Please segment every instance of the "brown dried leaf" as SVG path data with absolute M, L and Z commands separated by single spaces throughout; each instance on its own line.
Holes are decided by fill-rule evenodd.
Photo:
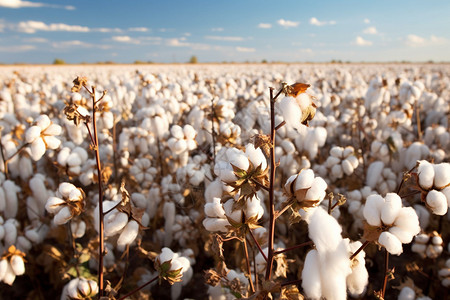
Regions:
M 87 83 L 88 79 L 85 77 L 80 77 L 78 76 L 77 78 L 73 80 L 73 83 L 74 85 L 71 90 L 73 92 L 79 92 L 82 88 L 82 87 L 87 85 Z
M 303 300 L 304 298 L 304 297 L 299 291 L 296 285 L 289 285 L 287 286 L 282 288 L 280 298 L 280 300 Z
M 285 91 L 288 96 L 296 97 L 300 94 L 306 92 L 306 91 L 310 86 L 310 84 L 300 83 L 295 83 L 295 84 L 288 86 L 286 86 Z
M 372 226 L 366 222 L 364 222 L 364 230 L 363 239 L 367 240 L 368 241 L 377 241 L 382 232 L 382 230 L 380 227 Z

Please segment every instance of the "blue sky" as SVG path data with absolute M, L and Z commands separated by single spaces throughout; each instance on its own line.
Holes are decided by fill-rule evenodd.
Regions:
M 414 1 L 369 1 L 359 0 L 337 1 L 320 1 L 210 0 L 125 1 L 114 0 L 42 1 L 0 0 L 0 63 L 52 63 L 55 58 L 60 58 L 70 63 L 108 61 L 131 63 L 136 60 L 159 62 L 186 62 L 194 54 L 200 62 L 238 62 L 253 61 L 320 62 L 334 60 L 351 61 L 450 61 L 450 0 Z

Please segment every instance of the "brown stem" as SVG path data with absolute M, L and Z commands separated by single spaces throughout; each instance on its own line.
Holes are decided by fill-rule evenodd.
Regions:
M 265 186 L 256 180 L 250 179 L 250 181 L 257 185 L 259 187 L 267 191 L 269 191 L 269 188 Z
M 418 141 L 421 141 L 422 139 L 421 123 L 420 116 L 420 105 L 418 105 L 418 101 L 416 99 L 415 106 L 414 104 L 415 108 L 416 115 L 417 131 Z
M 117 156 L 117 143 L 116 128 L 117 126 L 116 117 L 114 113 L 113 118 L 113 126 L 112 130 L 113 140 L 113 157 L 114 175 L 114 180 L 118 181 L 118 175 Z
M 290 208 L 292 204 L 288 204 L 284 206 L 281 210 L 277 211 L 276 211 L 275 215 L 275 219 L 279 218 L 286 210 Z
M 275 112 L 274 107 L 275 103 L 275 99 L 273 95 L 273 88 L 270 88 L 270 113 L 271 129 L 270 136 L 271 140 L 270 155 L 270 161 L 269 190 L 269 211 L 270 215 L 269 217 L 270 221 L 269 228 L 268 253 L 268 257 L 265 278 L 266 280 L 270 280 L 273 266 L 274 246 L 275 213 L 274 204 L 274 190 L 275 168 L 276 168 L 274 147 L 275 143 Z M 277 96 L 282 92 L 280 91 Z
M 389 273 L 389 253 L 385 248 L 385 273 L 383 285 L 382 294 L 382 299 L 384 299 L 385 293 L 386 290 Z
M 260 245 L 254 236 L 250 228 L 248 231 L 250 234 L 254 242 L 259 250 L 259 251 L 262 255 L 266 262 L 268 261 L 267 257 L 263 251 Z
M 286 124 L 286 121 L 282 121 L 280 124 L 275 127 L 276 132 L 278 130 Z
M 313 241 L 309 241 L 301 244 L 296 245 L 285 249 L 277 251 L 274 252 L 274 255 L 276 255 L 290 251 L 296 249 L 311 245 L 314 245 L 314 243 Z
M 211 100 L 211 118 L 212 134 L 213 152 L 213 161 L 215 165 L 216 146 L 215 143 L 215 129 L 214 122 L 215 118 L 214 101 L 214 96 Z
M 247 240 L 245 237 L 243 240 L 244 252 L 246 260 L 246 264 L 248 276 L 248 278 L 251 289 L 252 295 L 255 291 L 255 290 L 252 279 L 251 273 L 251 269 L 249 257 L 248 253 Z
M 142 289 L 148 285 L 152 283 L 158 279 L 159 277 L 159 275 L 158 275 L 146 283 L 137 288 L 136 288 L 127 294 L 119 298 L 118 300 L 123 300 L 128 297 Z
M 105 251 L 104 248 L 104 222 L 103 199 L 102 176 L 102 172 L 100 159 L 98 138 L 96 122 L 96 104 L 95 87 L 92 87 L 92 91 L 91 95 L 93 108 L 93 117 L 92 121 L 93 131 L 93 136 L 89 129 L 89 126 L 86 125 L 92 141 L 93 141 L 93 146 L 96 158 L 97 171 L 98 181 L 99 205 L 99 250 L 98 248 L 99 256 L 98 275 L 99 295 L 99 299 L 103 296 L 104 290 L 104 284 L 103 279 L 104 275 L 103 268 L 103 259 Z
M 356 252 L 355 252 L 350 256 L 350 260 L 352 260 L 366 247 L 370 244 L 370 241 L 365 241 Z

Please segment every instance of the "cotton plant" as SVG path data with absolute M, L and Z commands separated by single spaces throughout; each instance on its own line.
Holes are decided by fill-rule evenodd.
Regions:
M 58 152 L 57 158 L 57 162 L 60 167 L 70 176 L 79 176 L 81 172 L 84 165 L 88 158 L 88 153 L 84 148 L 77 146 L 70 142 L 63 144 L 63 148 Z
M 130 168 L 130 174 L 133 179 L 144 188 L 149 188 L 152 184 L 157 173 L 157 169 L 152 165 L 152 159 L 145 157 L 139 158 L 135 160 L 133 164 Z
M 61 296 L 61 300 L 71 299 L 76 300 L 91 299 L 98 294 L 98 286 L 96 281 L 82 277 L 78 277 L 69 281 L 64 287 Z
M 415 236 L 414 241 L 411 247 L 412 251 L 418 254 L 423 258 L 429 258 L 434 259 L 440 256 L 443 251 L 443 241 L 442 237 L 435 231 L 429 234 L 422 233 Z
M 447 288 L 449 288 L 450 286 L 450 259 L 447 259 L 444 266 L 438 271 L 438 274 L 441 279 L 441 285 Z
M 22 190 L 14 181 L 7 179 L 3 173 L 0 173 L 0 212 L 3 212 L 3 216 L 6 218 L 15 218 L 19 210 L 19 202 L 18 193 Z
M 4 253 L 0 259 L 0 281 L 11 286 L 14 282 L 16 277 L 25 274 L 25 253 L 19 250 L 13 245 L 8 248 L 7 252 Z
M 348 206 L 348 212 L 354 217 L 354 221 L 352 225 L 353 228 L 363 228 L 363 223 L 364 217 L 363 212 L 365 204 L 367 197 L 373 194 L 377 193 L 368 186 L 365 186 L 360 189 L 349 191 L 346 195 L 346 202 Z
M 390 254 L 399 255 L 403 252 L 402 244 L 407 244 L 411 242 L 414 236 L 420 232 L 419 220 L 415 210 L 411 207 L 403 207 L 401 198 L 396 193 L 387 193 L 384 198 L 377 194 L 368 196 L 366 202 L 363 213 L 367 224 L 365 228 L 365 236 L 367 240 L 376 242 L 387 250 Z
M 155 258 L 155 267 L 158 272 L 160 280 L 166 280 L 172 285 L 183 280 L 183 276 L 189 272 L 190 269 L 192 273 L 191 264 L 188 258 L 184 257 L 177 253 L 174 253 L 170 248 L 164 247 L 159 255 Z
M 359 162 L 358 158 L 354 155 L 355 151 L 352 146 L 348 146 L 344 148 L 343 147 L 335 146 L 330 149 L 330 155 L 325 162 L 325 166 L 330 170 L 331 175 L 330 177 L 335 180 L 343 178 L 345 176 L 349 176 L 353 174 L 355 169 L 359 166 Z
M 30 145 L 32 159 L 35 161 L 39 160 L 45 153 L 47 148 L 50 149 L 57 149 L 61 144 L 61 140 L 57 136 L 61 134 L 62 130 L 61 126 L 57 124 L 53 123 L 47 115 L 41 115 L 34 120 L 34 125 L 27 129 L 25 133 L 25 139 L 26 143 Z
M 53 222 L 57 225 L 62 225 L 66 223 L 73 218 L 81 214 L 84 209 L 85 203 L 85 194 L 81 188 L 78 188 L 72 184 L 67 182 L 62 182 L 59 186 L 55 195 L 49 198 L 45 206 L 46 209 L 49 213 L 54 214 Z
M 450 205 L 450 163 L 432 164 L 425 160 L 418 161 L 417 171 L 414 176 L 415 176 L 417 184 L 417 189 L 420 191 L 422 200 L 429 209 L 436 215 L 442 215 L 446 214 Z
M 397 180 L 398 180 L 397 176 L 390 168 L 386 167 L 385 163 L 381 161 L 373 161 L 369 166 L 366 173 L 366 185 L 384 195 L 390 192 L 393 192 L 397 186 Z

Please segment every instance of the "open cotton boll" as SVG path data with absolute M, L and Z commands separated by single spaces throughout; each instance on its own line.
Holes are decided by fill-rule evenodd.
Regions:
M 225 214 L 228 218 L 237 223 L 242 223 L 242 210 L 238 209 L 233 211 L 232 208 L 234 203 L 234 199 L 231 199 L 229 200 L 223 204 L 223 208 L 225 212 Z
M 439 163 L 441 164 L 437 164 L 433 165 L 434 167 L 435 174 L 434 179 L 434 186 L 440 189 L 441 189 L 450 184 L 450 163 Z
M 365 265 L 365 251 L 360 251 L 356 256 L 351 263 L 352 273 L 346 278 L 347 287 L 349 291 L 352 296 L 356 296 L 360 295 L 365 291 L 368 284 L 369 275 Z M 349 243 L 349 249 L 351 253 L 355 253 L 362 245 L 362 243 L 358 241 L 359 242 Z
M 134 220 L 130 220 L 124 228 L 117 241 L 117 249 L 120 251 L 124 251 L 125 247 L 133 242 L 136 238 L 138 234 L 139 230 L 139 224 Z
M 385 198 L 385 202 L 381 210 L 381 220 L 385 225 L 389 225 L 393 223 L 397 217 L 398 214 L 402 207 L 402 201 L 400 197 L 396 194 L 394 193 L 388 193 Z
M 56 213 L 53 220 L 56 225 L 61 225 L 67 223 L 72 217 L 72 213 L 69 207 L 68 206 L 64 206 Z
M 25 133 L 25 140 L 27 143 L 31 143 L 35 141 L 36 139 L 40 137 L 41 132 L 41 128 L 38 126 L 31 126 L 30 129 L 29 127 Z
M 372 194 L 374 195 L 369 195 L 366 200 L 366 203 L 363 212 L 364 217 L 370 225 L 375 226 L 380 226 L 381 224 L 381 211 L 385 201 L 381 196 L 377 194 Z
M 213 198 L 213 202 L 211 203 L 206 203 L 204 207 L 205 214 L 209 217 L 211 217 L 220 218 L 225 217 L 225 212 L 222 206 L 220 198 Z
M 306 256 L 302 272 L 302 287 L 309 298 L 314 299 L 320 299 L 322 295 L 322 290 L 320 272 L 319 257 L 317 250 L 310 250 Z
M 327 183 L 320 177 L 315 177 L 312 184 L 310 189 L 306 192 L 305 199 L 308 200 L 323 200 L 326 194 Z
M 409 232 L 409 236 L 406 239 L 402 240 L 401 239 L 402 243 L 407 243 L 411 242 L 413 237 L 419 233 L 421 229 L 420 228 L 419 224 L 418 217 L 413 207 L 403 207 L 400 211 L 394 224 L 395 226 L 401 228 L 404 232 Z
M 34 161 L 38 161 L 45 153 L 46 149 L 45 143 L 44 143 L 43 139 L 39 138 L 38 138 L 31 143 L 31 156 Z
M 5 273 L 4 273 L 2 281 L 7 284 L 11 286 L 13 284 L 16 277 L 16 276 L 13 270 L 11 265 L 7 261 L 6 268 Z
M 303 169 L 298 175 L 298 176 L 295 175 L 291 176 L 293 181 L 296 177 L 295 187 L 294 190 L 297 190 L 304 189 L 312 187 L 314 180 L 314 173 L 312 169 Z M 290 180 L 285 184 L 287 185 L 289 181 Z
M 445 195 L 446 199 L 447 199 L 448 207 L 450 207 L 450 186 L 448 187 L 447 187 L 441 190 L 441 193 Z
M 45 207 L 48 212 L 52 214 L 56 214 L 64 206 L 66 202 L 58 197 L 51 196 L 47 201 Z
M 83 220 L 76 222 L 72 222 L 70 223 L 71 227 L 72 235 L 73 233 L 74 238 L 80 238 L 84 236 L 86 229 L 86 224 Z
M 341 235 L 342 229 L 336 219 L 328 214 L 323 208 L 319 206 L 312 214 L 309 220 L 308 228 L 309 230 L 309 237 L 313 240 L 317 250 L 320 254 L 327 251 L 332 251 L 337 248 L 342 239 Z
M 391 254 L 395 255 L 399 255 L 403 252 L 402 243 L 395 235 L 389 232 L 385 231 L 380 234 L 380 235 L 378 239 L 378 243 L 385 247 L 387 251 Z
M 426 199 L 426 203 L 433 213 L 437 215 L 443 215 L 447 213 L 448 208 L 448 204 L 446 196 L 441 192 L 436 190 L 432 190 L 427 194 Z
M 298 128 L 302 126 L 301 121 L 302 115 L 302 111 L 297 102 L 295 98 L 286 96 L 279 101 L 277 101 L 277 103 L 282 115 L 287 124 L 295 128 Z
M 375 188 L 377 184 L 382 172 L 384 168 L 384 163 L 381 161 L 376 161 L 372 163 L 371 163 L 368 168 L 367 170 L 366 185 L 371 187 L 373 189 Z
M 245 153 L 248 158 L 253 165 L 254 168 L 261 166 L 261 169 L 264 170 L 267 168 L 267 161 L 263 153 L 260 148 L 255 149 L 254 145 L 252 144 L 247 144 L 246 147 Z
M 126 213 L 120 212 L 115 209 L 114 210 L 106 215 L 104 219 L 104 232 L 105 236 L 112 236 L 116 234 L 125 227 L 128 222 L 128 216 Z
M 16 255 L 12 255 L 10 261 L 11 267 L 15 275 L 18 276 L 23 275 L 25 272 L 25 265 L 22 256 Z
M 426 189 L 430 189 L 433 185 L 433 183 L 435 179 L 435 170 L 432 164 L 425 160 L 422 160 L 418 162 L 419 164 L 417 172 L 419 177 L 419 184 L 422 188 Z

